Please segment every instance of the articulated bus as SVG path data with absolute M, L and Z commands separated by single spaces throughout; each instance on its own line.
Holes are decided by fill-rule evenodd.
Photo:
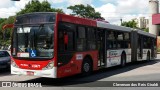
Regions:
M 119 65 L 124 66 L 128 63 L 133 62 L 145 60 L 150 60 L 156 58 L 156 36 L 140 30 L 135 30 L 131 28 L 113 25 L 105 22 L 87 19 L 58 13 L 48 12 L 36 12 L 38 13 L 33 13 L 17 16 L 14 25 L 12 37 L 11 50 L 11 74 L 28 75 L 40 76 L 41 77 L 60 78 L 73 75 L 82 73 L 88 75 L 93 71 L 98 70 L 102 68 L 106 68 Z

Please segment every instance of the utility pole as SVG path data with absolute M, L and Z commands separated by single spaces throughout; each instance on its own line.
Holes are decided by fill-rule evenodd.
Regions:
M 122 24 L 122 18 L 120 18 L 121 26 Z
M 149 17 L 149 33 L 156 35 L 158 35 L 159 32 L 158 27 L 157 25 L 153 25 L 152 22 L 152 15 L 155 14 L 159 13 L 159 1 L 157 0 L 149 0 L 149 12 L 150 10 L 149 14 L 150 12 Z

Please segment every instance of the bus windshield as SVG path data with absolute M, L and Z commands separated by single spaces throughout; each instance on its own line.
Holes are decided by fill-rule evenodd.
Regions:
M 13 44 L 12 42 L 13 46 L 12 55 L 16 57 L 24 57 L 29 58 L 29 57 L 33 58 L 40 57 L 52 58 L 53 56 L 53 44 L 54 46 L 53 42 L 54 28 L 54 24 L 41 24 L 39 25 L 23 25 L 15 26 L 13 34 Z

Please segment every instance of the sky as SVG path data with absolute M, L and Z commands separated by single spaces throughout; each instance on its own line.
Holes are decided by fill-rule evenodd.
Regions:
M 149 18 L 149 8 L 148 3 L 149 5 L 149 0 L 47 0 L 51 5 L 51 7 L 56 8 L 62 8 L 65 13 L 70 14 L 71 12 L 71 10 L 68 10 L 67 7 L 71 5 L 82 4 L 86 5 L 88 4 L 95 8 L 96 11 L 101 13 L 101 16 L 104 17 L 106 21 L 108 21 L 112 24 L 120 25 L 120 19 L 122 19 L 124 21 L 128 21 L 134 18 L 143 17 Z M 10 16 L 15 15 L 15 13 L 19 11 L 25 7 L 25 3 L 26 5 L 27 3 L 32 0 L 22 0 L 18 1 L 4 0 L 3 1 L 1 0 L 2 2 L 0 4 L 0 18 L 6 18 Z M 40 2 L 45 1 L 43 0 L 39 0 Z

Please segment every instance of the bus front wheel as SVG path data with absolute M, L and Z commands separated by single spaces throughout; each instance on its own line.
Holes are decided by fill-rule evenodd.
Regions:
M 92 67 L 91 60 L 89 58 L 85 58 L 83 61 L 82 66 L 82 75 L 85 76 L 89 75 L 92 71 Z

